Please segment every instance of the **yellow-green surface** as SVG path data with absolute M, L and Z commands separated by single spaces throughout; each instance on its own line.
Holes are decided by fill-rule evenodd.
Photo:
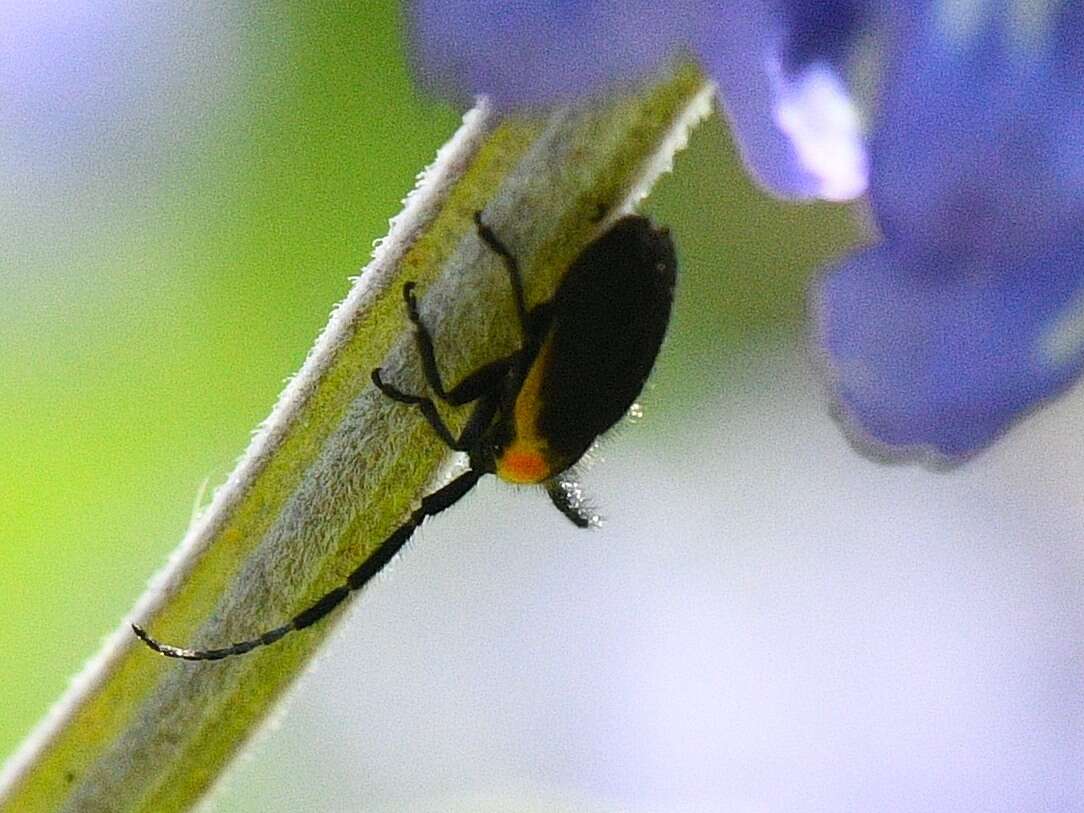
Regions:
M 6 515 L 0 530 L 0 646 L 6 654 L 0 681 L 6 712 L 0 719 L 0 749 L 12 750 L 107 631 L 111 631 L 184 530 L 201 480 L 220 481 L 276 398 L 284 378 L 298 368 L 332 304 L 346 293 L 345 277 L 359 268 L 418 171 L 459 123 L 455 111 L 420 100 L 409 90 L 391 10 L 378 19 L 371 10 L 318 13 L 300 10 L 254 17 L 245 40 L 247 67 L 232 104 L 218 111 L 199 144 L 162 162 L 149 208 L 146 200 L 78 201 L 62 239 L 26 218 L 15 252 L 3 258 L 4 274 L 18 274 L 16 295 L 0 304 L 5 353 L 0 360 L 5 408 L 0 411 L 1 479 Z M 762 236 L 727 228 L 745 196 L 742 224 L 779 216 L 780 209 L 753 196 L 721 148 L 722 134 L 714 124 L 668 183 L 654 209 L 676 228 L 686 267 L 682 297 L 695 297 L 713 318 L 668 352 L 708 355 L 798 312 L 800 278 L 778 270 L 814 264 L 795 253 L 833 244 L 803 209 L 785 216 L 810 223 L 809 244 L 791 236 L 785 245 L 764 248 Z M 302 651 L 285 649 L 282 668 Z M 3 205 L 19 207 L 17 193 Z M 262 521 L 256 507 L 248 522 Z

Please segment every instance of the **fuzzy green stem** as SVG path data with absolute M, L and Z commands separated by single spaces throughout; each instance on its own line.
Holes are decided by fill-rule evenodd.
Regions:
M 423 381 L 400 298 L 403 281 L 417 281 L 425 320 L 431 325 L 447 381 L 514 348 L 516 326 L 506 275 L 476 237 L 471 215 L 484 208 L 486 221 L 514 249 L 523 267 L 529 303 L 548 299 L 571 259 L 616 215 L 636 203 L 682 145 L 689 129 L 710 107 L 711 89 L 695 68 L 685 65 L 618 101 L 557 111 L 545 118 L 500 118 L 483 104 L 466 115 L 462 127 L 429 168 L 392 227 L 234 471 L 130 615 L 160 640 L 190 646 L 218 646 L 275 627 L 336 585 L 396 526 L 431 486 L 447 453 L 415 411 L 381 398 L 368 377 L 378 365 L 403 389 L 420 389 Z M 0 811 L 173 811 L 186 809 L 204 794 L 313 656 L 333 625 L 328 621 L 247 656 L 216 663 L 181 663 L 154 655 L 133 638 L 126 619 L 0 775 Z

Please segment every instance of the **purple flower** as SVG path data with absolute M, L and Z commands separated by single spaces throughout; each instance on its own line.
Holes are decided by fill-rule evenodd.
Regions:
M 1015 14 L 995 3 L 930 8 L 890 69 L 871 146 L 871 201 L 885 240 L 878 246 L 849 258 L 824 276 L 812 294 L 817 336 L 842 412 L 866 440 L 885 450 L 957 460 L 985 447 L 1023 413 L 1072 384 L 1084 363 L 1084 14 L 1078 4 L 1017 4 Z
M 811 12 L 799 3 L 783 10 L 768 2 L 713 3 L 697 0 L 416 0 L 407 12 L 414 46 L 415 71 L 424 87 L 463 102 L 484 91 L 506 109 L 544 105 L 598 92 L 613 85 L 635 81 L 672 56 L 690 52 L 698 56 L 720 86 L 722 98 L 750 168 L 763 184 L 786 197 L 848 199 L 865 191 L 866 169 L 858 118 L 835 68 L 870 14 L 863 4 L 836 0 L 815 4 Z
M 883 240 L 827 271 L 812 291 L 813 334 L 840 413 L 863 443 L 893 456 L 923 455 L 953 462 L 982 449 L 1022 414 L 1071 385 L 1084 363 L 1084 160 L 1084 9 L 1068 0 L 1050 3 L 851 0 L 744 0 L 726 4 L 698 0 L 603 2 L 599 0 L 416 0 L 410 10 L 417 74 L 428 87 L 461 100 L 482 91 L 509 108 L 553 103 L 636 80 L 670 57 L 692 53 L 714 80 L 746 162 L 761 184 L 784 197 L 849 200 L 868 192 Z M 858 43 L 873 40 L 883 68 L 868 140 L 844 79 Z

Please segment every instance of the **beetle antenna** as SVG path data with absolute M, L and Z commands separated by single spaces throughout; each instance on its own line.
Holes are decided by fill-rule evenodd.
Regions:
M 166 657 L 194 661 L 218 660 L 247 653 L 254 649 L 274 643 L 292 631 L 303 629 L 320 621 L 339 605 L 349 594 L 363 588 L 402 548 L 425 519 L 441 512 L 456 503 L 473 487 L 485 472 L 469 469 L 436 491 L 424 497 L 419 507 L 378 546 L 376 550 L 349 575 L 343 584 L 327 593 L 306 609 L 281 626 L 267 631 L 254 638 L 217 649 L 187 649 L 164 644 L 153 638 L 140 626 L 132 624 L 133 631 L 148 647 Z

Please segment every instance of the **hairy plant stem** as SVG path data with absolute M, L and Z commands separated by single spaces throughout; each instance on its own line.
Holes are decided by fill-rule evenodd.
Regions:
M 382 365 L 399 387 L 421 389 L 423 381 L 400 298 L 403 281 L 415 280 L 449 381 L 514 347 L 516 322 L 507 280 L 498 262 L 478 241 L 471 216 L 478 209 L 522 263 L 529 303 L 549 299 L 566 265 L 612 218 L 638 201 L 684 143 L 688 130 L 710 108 L 711 88 L 695 68 L 682 64 L 626 97 L 531 118 L 500 117 L 483 102 L 465 116 L 462 127 L 427 170 L 377 249 L 237 466 L 131 613 L 0 774 L 0 811 L 173 811 L 186 809 L 203 796 L 303 669 L 333 625 L 331 620 L 245 657 L 217 663 L 183 663 L 156 656 L 134 639 L 127 622 L 136 621 L 162 640 L 192 646 L 218 646 L 276 626 L 337 584 L 380 543 L 431 487 L 447 452 L 415 411 L 387 401 L 370 385 L 370 370 Z M 453 428 L 465 416 L 451 415 Z

